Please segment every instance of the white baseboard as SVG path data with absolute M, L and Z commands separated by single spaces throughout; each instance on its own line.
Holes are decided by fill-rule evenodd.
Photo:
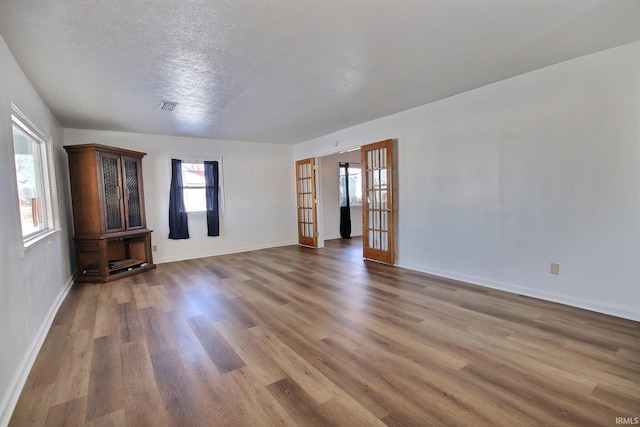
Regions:
M 48 333 L 55 317 L 62 303 L 66 297 L 74 282 L 73 276 L 68 280 L 63 288 L 59 293 L 43 321 L 41 325 L 13 378 L 5 396 L 0 404 L 0 426 L 4 427 L 8 426 L 9 422 L 32 367 Z
M 202 258 L 246 252 L 257 250 L 279 247 L 285 246 L 296 245 L 297 241 L 290 241 L 284 242 L 270 244 L 251 246 L 234 248 L 226 251 L 211 251 L 186 254 L 181 254 L 173 256 L 154 258 L 154 263 L 158 264 Z
M 636 321 L 640 321 L 640 312 L 638 307 L 624 306 L 605 303 L 597 301 L 585 300 L 566 295 L 557 294 L 545 291 L 542 291 L 476 277 L 468 275 L 410 264 L 402 263 L 397 263 L 396 266 L 433 275 L 499 290 L 562 304 L 618 317 Z

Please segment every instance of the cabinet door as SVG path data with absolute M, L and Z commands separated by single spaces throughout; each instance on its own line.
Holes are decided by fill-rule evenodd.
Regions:
M 124 214 L 124 208 L 121 184 L 121 160 L 120 156 L 101 153 L 100 157 L 102 169 L 102 180 L 104 192 L 104 219 L 106 232 L 121 231 L 125 229 Z
M 123 166 L 123 182 L 125 190 L 125 195 L 126 225 L 127 229 L 145 228 L 144 217 L 144 209 L 142 185 L 141 163 L 139 158 L 122 157 Z

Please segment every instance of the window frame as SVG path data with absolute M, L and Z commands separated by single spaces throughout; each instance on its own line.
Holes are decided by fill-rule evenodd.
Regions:
M 13 172 L 14 184 L 17 206 L 17 217 L 18 227 L 22 241 L 22 250 L 23 254 L 29 249 L 59 230 L 59 216 L 55 175 L 55 170 L 52 143 L 52 138 L 37 127 L 15 104 L 11 103 L 11 135 L 14 167 Z M 39 165 L 42 189 L 42 198 L 44 199 L 43 218 L 45 225 L 43 229 L 24 235 L 20 206 L 20 193 L 18 187 L 18 171 L 16 165 L 16 150 L 14 132 L 16 128 L 30 138 L 32 143 L 36 142 L 40 159 Z
M 169 165 L 171 165 L 171 159 L 179 159 L 182 163 L 183 167 L 185 163 L 188 164 L 200 163 L 204 165 L 204 161 L 217 161 L 218 163 L 219 178 L 218 183 L 218 206 L 219 216 L 224 217 L 226 212 L 225 207 L 224 185 L 223 174 L 223 164 L 221 156 L 205 156 L 183 155 L 171 155 L 169 158 Z M 192 211 L 187 210 L 187 215 L 202 216 L 206 215 L 206 208 L 203 210 Z M 206 188 L 204 184 L 201 186 L 188 186 L 183 184 L 183 196 L 185 188 L 202 188 L 203 190 Z M 183 182 L 184 180 L 184 171 L 183 173 Z

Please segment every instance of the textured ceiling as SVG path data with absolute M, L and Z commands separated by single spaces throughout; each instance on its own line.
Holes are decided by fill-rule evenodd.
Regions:
M 137 132 L 278 143 L 296 143 L 562 61 L 640 39 L 640 0 L 173 0 L 0 0 L 0 34 L 29 79 L 64 127 Z M 174 112 L 158 110 L 162 100 L 179 102 Z

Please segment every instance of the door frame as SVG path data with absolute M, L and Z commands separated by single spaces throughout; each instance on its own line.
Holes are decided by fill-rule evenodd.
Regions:
M 324 220 L 323 205 L 323 181 L 322 177 L 316 175 L 316 197 L 319 201 L 316 205 L 317 213 L 317 217 L 316 221 L 318 234 L 317 243 L 317 248 L 321 248 L 325 246 Z M 316 171 L 320 170 L 325 157 L 350 151 L 361 150 L 362 147 L 369 144 L 350 145 L 335 151 L 328 151 L 324 150 L 318 153 L 313 157 L 316 167 Z M 392 179 L 393 191 L 397 193 L 397 176 L 398 172 L 397 161 L 397 139 L 390 139 L 393 148 Z M 397 194 L 395 194 L 392 207 L 394 214 L 397 213 Z M 394 230 L 397 229 L 397 215 L 393 215 L 393 224 Z M 397 247 L 397 233 L 394 232 L 393 241 L 394 247 Z M 338 147 L 340 141 L 335 141 L 335 147 Z M 297 210 L 297 197 L 296 199 L 296 212 Z M 297 185 L 297 179 L 294 184 Z M 394 263 L 395 261 L 395 252 L 394 254 Z

